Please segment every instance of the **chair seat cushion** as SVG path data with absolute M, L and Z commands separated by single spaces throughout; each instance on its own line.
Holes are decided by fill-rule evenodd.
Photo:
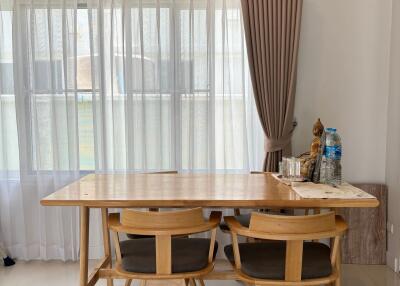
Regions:
M 239 248 L 241 257 L 242 268 L 242 272 L 252 277 L 262 279 L 267 279 L 284 280 L 285 270 L 286 242 L 282 242 L 277 242 L 243 243 L 239 244 Z M 319 278 L 328 276 L 332 273 L 332 269 L 330 259 L 330 248 L 324 244 L 316 242 L 304 242 L 303 249 L 302 279 L 306 279 Z M 232 245 L 228 245 L 224 249 L 226 256 L 231 263 L 234 263 L 234 257 Z
M 172 273 L 178 273 L 198 271 L 207 267 L 208 265 L 208 257 L 210 245 L 210 239 L 200 238 L 173 238 L 171 246 L 172 264 Z M 140 273 L 156 273 L 156 261 L 155 238 L 143 238 L 141 239 L 137 239 L 121 241 L 120 244 L 122 260 L 122 266 L 125 271 Z M 215 242 L 214 257 L 218 248 L 217 242 Z
M 235 216 L 235 218 L 241 225 L 245 227 L 249 227 L 250 222 L 251 214 L 243 214 Z M 224 221 L 220 223 L 220 229 L 223 231 L 230 231 L 229 227 Z

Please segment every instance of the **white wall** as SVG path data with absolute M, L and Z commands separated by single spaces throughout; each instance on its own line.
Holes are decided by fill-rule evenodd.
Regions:
M 388 218 L 389 224 L 393 224 L 394 228 L 394 234 L 388 233 L 388 253 L 387 257 L 388 265 L 394 268 L 394 257 L 400 258 L 400 210 L 399 206 L 400 198 L 400 123 L 400 39 L 400 0 L 393 0 L 392 34 L 390 66 L 390 88 L 388 106 L 388 125 L 386 179 L 389 190 L 389 197 L 388 208 L 389 206 Z
M 294 155 L 308 150 L 312 137 L 312 125 L 319 116 L 326 127 L 336 127 L 343 140 L 343 175 L 346 180 L 353 182 L 385 182 L 385 168 L 388 85 L 391 14 L 391 0 L 304 0 L 300 46 L 295 114 L 298 122 L 293 141 Z
M 388 265 L 393 268 L 396 256 L 400 260 L 400 81 L 400 0 L 304 0 L 304 5 L 300 47 L 295 114 L 299 124 L 294 134 L 293 149 L 295 155 L 308 150 L 312 136 L 311 131 L 313 123 L 319 116 L 327 127 L 337 127 L 342 137 L 344 150 L 343 163 L 343 173 L 346 180 L 353 182 L 386 182 L 389 188 L 388 222 L 394 226 L 394 234 L 388 233 Z

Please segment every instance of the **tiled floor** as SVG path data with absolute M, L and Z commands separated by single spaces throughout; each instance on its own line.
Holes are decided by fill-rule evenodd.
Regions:
M 79 264 L 75 262 L 69 262 L 65 263 L 57 261 L 45 262 L 38 261 L 30 262 L 23 262 L 19 261 L 15 266 L 8 268 L 0 267 L 0 286 L 69 286 L 78 285 Z M 396 275 L 395 273 L 385 266 L 343 265 L 343 286 L 400 286 L 400 276 Z M 240 285 L 239 283 L 232 281 L 206 281 L 206 285 L 211 286 L 231 286 Z M 158 283 L 149 283 L 148 285 L 155 285 L 159 286 L 163 285 L 179 285 L 179 283 L 170 283 L 163 281 Z M 115 285 L 120 286 L 124 285 L 122 280 L 117 280 Z M 103 280 L 96 285 L 106 286 Z M 135 286 L 139 285 L 136 282 Z

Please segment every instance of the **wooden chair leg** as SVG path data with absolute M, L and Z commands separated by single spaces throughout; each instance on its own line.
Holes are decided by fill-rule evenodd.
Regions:
M 189 280 L 191 279 L 186 278 L 184 280 L 185 282 L 185 286 L 188 286 L 189 284 Z
M 340 243 L 339 245 L 339 249 L 336 262 L 336 266 L 338 274 L 338 277 L 335 282 L 335 286 L 339 286 L 343 285 L 341 283 L 341 254 Z
M 190 285 L 191 286 L 197 286 L 195 280 L 192 278 L 189 279 Z
M 147 282 L 147 280 L 141 280 L 140 285 L 141 286 L 146 286 Z
M 125 284 L 125 286 L 131 286 L 132 280 L 133 279 L 126 279 Z
M 205 286 L 204 280 L 201 278 L 198 279 L 198 280 L 200 284 L 200 286 Z
M 88 281 L 88 259 L 89 237 L 89 227 L 90 219 L 89 221 L 90 214 L 90 210 L 88 207 L 82 206 L 80 208 L 80 286 L 86 286 Z

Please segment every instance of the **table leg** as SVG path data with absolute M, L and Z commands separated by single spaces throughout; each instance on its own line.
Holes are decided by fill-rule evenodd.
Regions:
M 104 247 L 104 251 L 105 257 L 110 257 L 110 262 L 108 266 L 105 268 L 112 268 L 111 246 L 110 243 L 110 233 L 108 227 L 108 209 L 106 208 L 101 208 L 102 218 L 103 238 Z M 107 282 L 107 286 L 113 286 L 113 279 L 108 277 Z
M 80 209 L 80 286 L 87 286 L 88 280 L 88 255 L 89 233 L 89 208 L 85 206 L 81 206 Z

